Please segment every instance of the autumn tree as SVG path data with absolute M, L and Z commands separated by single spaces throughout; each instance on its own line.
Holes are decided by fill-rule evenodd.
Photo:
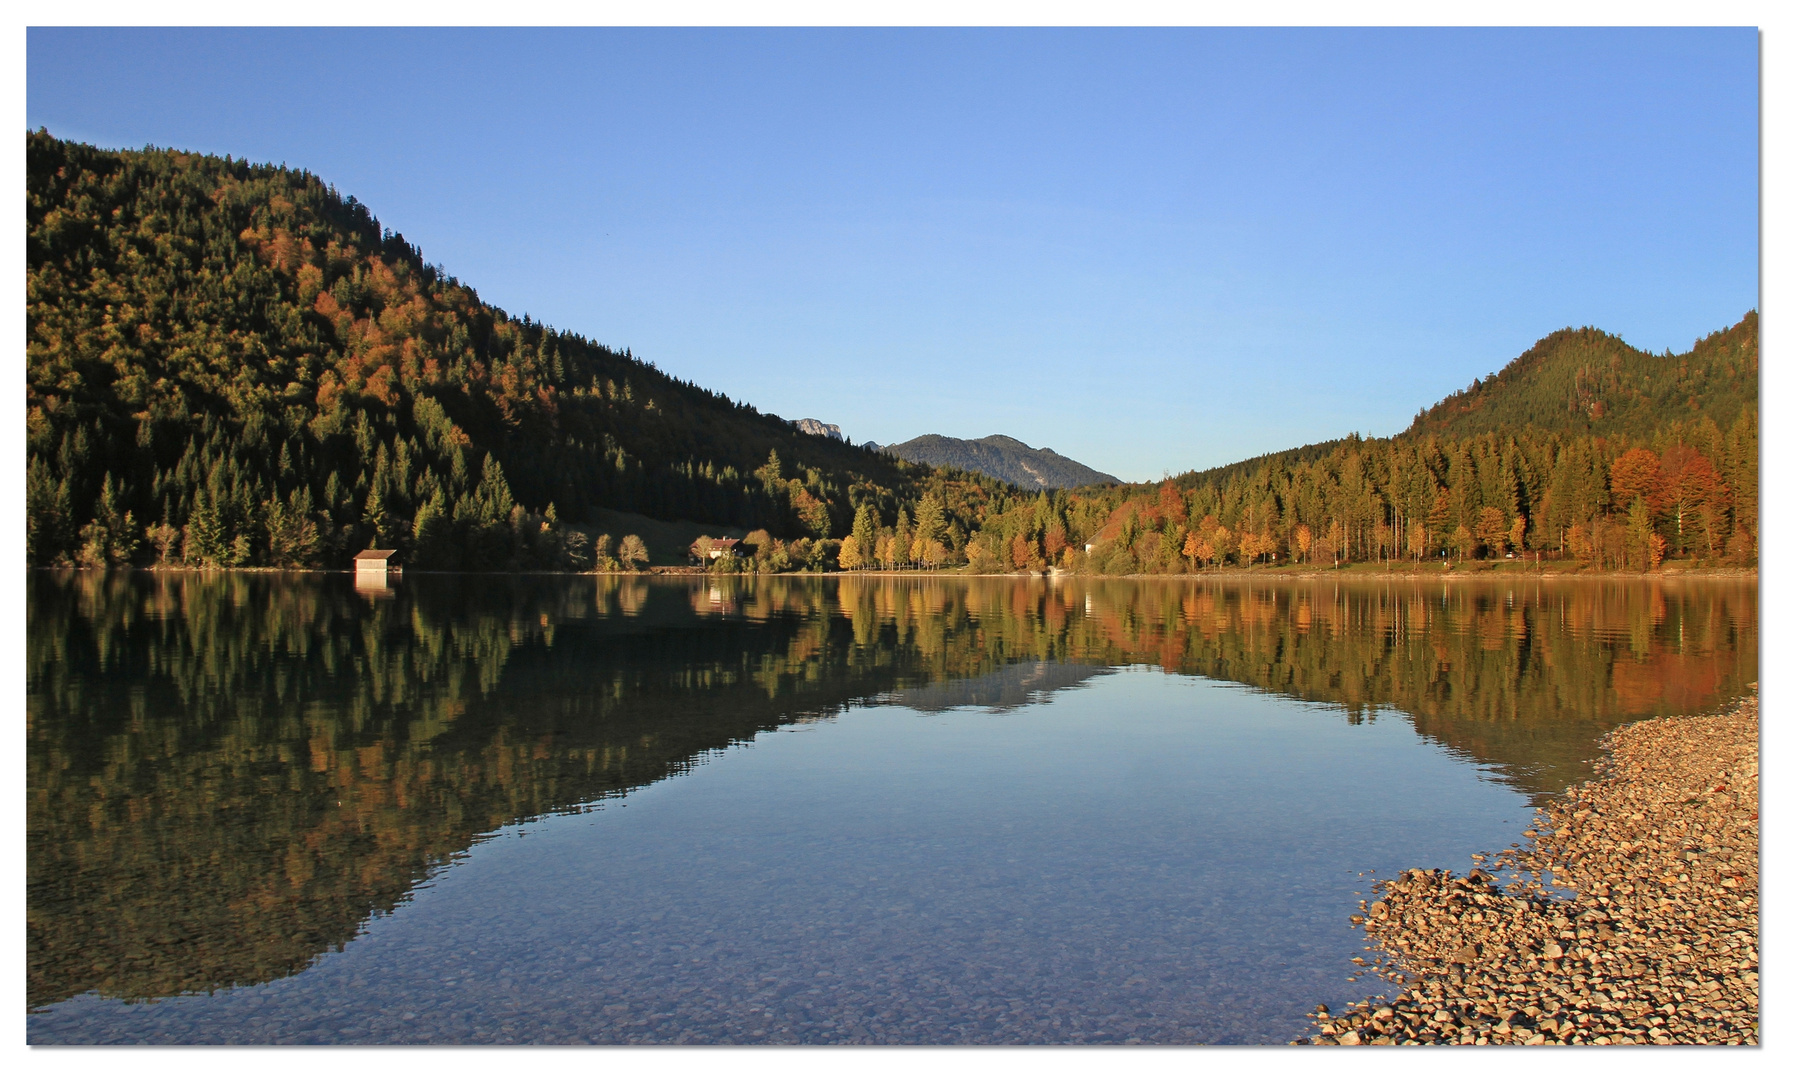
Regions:
M 1620 455 L 1612 464 L 1609 485 L 1615 506 L 1630 507 L 1634 500 L 1640 497 L 1645 498 L 1647 512 L 1654 515 L 1660 512 L 1661 488 L 1661 461 L 1656 453 L 1641 447 L 1634 447 Z
M 1722 515 L 1728 501 L 1728 493 L 1714 466 L 1706 456 L 1687 446 L 1678 444 L 1670 448 L 1662 457 L 1659 486 L 1672 527 L 1676 551 L 1687 552 L 1691 541 L 1697 538 L 1701 552 L 1709 558 L 1715 553 L 1717 526 L 1722 528 Z
M 1348 531 L 1342 521 L 1338 518 L 1333 518 L 1329 524 L 1324 537 L 1332 561 L 1337 565 L 1347 542 Z
M 1470 557 L 1474 552 L 1477 542 L 1476 536 L 1467 525 L 1460 524 L 1450 533 L 1451 545 L 1458 559 L 1465 559 Z
M 850 571 L 860 569 L 865 565 L 866 559 L 862 557 L 859 537 L 856 533 L 842 540 L 836 559 L 837 564 L 842 571 Z
M 616 570 L 620 564 L 613 550 L 613 540 L 609 534 L 600 533 L 593 539 L 591 548 L 593 569 L 601 572 Z
M 1157 517 L 1163 522 L 1181 522 L 1187 515 L 1186 503 L 1180 490 L 1170 481 L 1166 479 L 1159 489 L 1155 512 Z
M 168 565 L 172 563 L 176 546 L 180 538 L 180 531 L 163 521 L 147 530 L 147 537 L 156 553 L 156 560 L 159 565 Z
M 1504 546 L 1508 537 L 1509 527 L 1504 514 L 1498 507 L 1484 506 L 1478 513 L 1476 520 L 1475 538 L 1487 551 L 1489 557 L 1498 558 L 1504 554 Z
M 626 570 L 635 570 L 649 562 L 648 550 L 640 535 L 628 534 L 623 537 L 619 545 L 616 558 Z
M 1209 544 L 1213 551 L 1212 560 L 1216 565 L 1224 564 L 1227 557 L 1237 550 L 1235 538 L 1233 531 L 1223 524 L 1217 524 L 1207 538 Z

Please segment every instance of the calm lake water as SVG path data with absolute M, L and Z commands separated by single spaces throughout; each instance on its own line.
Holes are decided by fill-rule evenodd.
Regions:
M 380 590 L 343 575 L 34 573 L 28 579 L 28 1039 L 34 1043 L 1282 1043 L 1304 1032 L 1306 1011 L 1375 991 L 1371 976 L 1352 983 L 1363 937 L 1348 921 L 1370 875 L 1416 866 L 1470 869 L 1470 854 L 1514 843 L 1537 801 L 1585 777 L 1603 732 L 1633 718 L 1719 706 L 1757 679 L 1757 599 L 1753 583 L 1649 581 L 1501 584 L 940 579 L 729 580 L 409 575 Z

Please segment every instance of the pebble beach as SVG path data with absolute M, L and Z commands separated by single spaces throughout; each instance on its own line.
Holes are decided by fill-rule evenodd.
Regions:
M 1354 919 L 1369 937 L 1363 964 L 1401 987 L 1397 992 L 1313 1012 L 1314 1028 L 1299 1044 L 1656 1044 L 1756 1044 L 1758 1040 L 1758 702 L 1753 697 L 1721 715 L 1658 718 L 1631 724 L 1608 735 L 1594 780 L 1575 787 L 1540 811 L 1523 844 L 1476 860 L 1481 868 L 1461 877 L 1441 870 L 1412 869 L 1378 886 Z

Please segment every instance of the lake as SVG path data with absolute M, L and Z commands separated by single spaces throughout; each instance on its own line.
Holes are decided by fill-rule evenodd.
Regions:
M 1470 855 L 1515 843 L 1538 802 L 1589 775 L 1602 733 L 1642 716 L 1710 710 L 1757 680 L 1757 596 L 1753 580 L 1110 580 L 841 577 L 733 579 L 411 574 L 379 586 L 345 575 L 32 571 L 27 585 L 28 1041 L 50 1043 L 1284 1043 L 1305 1032 L 1307 1011 L 1377 991 L 1352 915 L 1372 876 L 1415 866 L 1471 869 Z

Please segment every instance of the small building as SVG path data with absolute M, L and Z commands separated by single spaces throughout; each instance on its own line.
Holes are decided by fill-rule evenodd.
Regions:
M 712 538 L 700 553 L 707 559 L 713 561 L 725 555 L 738 554 L 740 540 L 733 538 Z
M 396 572 L 398 567 L 393 557 L 397 554 L 397 549 L 367 549 L 354 556 L 354 568 L 357 573 L 377 573 Z

